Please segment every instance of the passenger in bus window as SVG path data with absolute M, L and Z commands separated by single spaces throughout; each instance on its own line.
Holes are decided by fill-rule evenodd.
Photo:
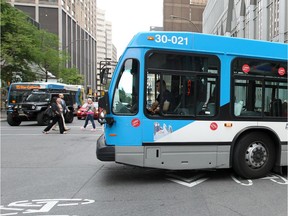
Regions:
M 156 101 L 152 104 L 151 108 L 148 108 L 148 111 L 153 114 L 161 113 L 160 112 L 161 109 L 164 113 L 171 111 L 172 111 L 173 105 L 173 99 L 172 95 L 170 91 L 166 89 L 166 83 L 163 79 L 162 82 L 162 91 L 161 93 L 160 90 L 161 80 L 157 80 L 156 83 L 156 88 L 157 92 L 160 92 L 160 93 L 156 99 Z

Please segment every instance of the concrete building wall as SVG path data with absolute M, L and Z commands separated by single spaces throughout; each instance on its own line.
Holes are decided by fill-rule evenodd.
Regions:
M 202 14 L 206 4 L 207 0 L 164 0 L 163 3 L 163 25 L 164 31 L 183 31 L 202 32 Z
M 284 0 L 225 0 L 221 1 L 213 0 L 208 0 L 206 7 L 203 13 L 203 33 L 222 35 L 227 35 L 235 37 L 240 37 L 263 40 L 288 43 L 288 19 L 287 15 L 288 7 L 288 1 Z
M 69 68 L 74 67 L 78 68 L 79 72 L 84 76 L 84 84 L 85 89 L 89 86 L 93 92 L 96 92 L 97 53 L 96 28 L 96 0 L 80 0 L 82 1 L 70 0 L 8 0 L 11 5 L 23 11 L 39 23 L 41 28 L 58 35 L 61 45 L 60 49 L 64 52 L 68 53 L 70 57 L 70 61 L 65 65 Z
M 99 8 L 97 8 L 97 33 L 96 37 L 97 41 L 97 64 L 98 66 L 96 82 L 97 80 L 97 96 L 100 97 L 101 95 L 101 91 L 105 88 L 101 85 L 100 80 L 100 67 L 102 67 L 104 63 L 103 62 L 109 61 L 116 62 L 117 60 L 117 50 L 115 46 L 113 45 L 112 40 L 112 24 L 111 22 L 106 20 L 105 17 L 105 11 Z M 110 78 L 111 78 L 114 71 L 115 66 L 109 66 L 110 70 Z M 100 62 L 102 62 L 101 66 Z

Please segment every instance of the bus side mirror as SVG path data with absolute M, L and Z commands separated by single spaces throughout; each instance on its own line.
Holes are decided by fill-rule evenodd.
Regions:
M 106 114 L 110 114 L 110 109 L 109 100 L 109 96 L 108 92 L 105 92 L 105 95 L 99 99 L 98 103 L 99 105 L 99 107 L 103 108 L 105 110 Z

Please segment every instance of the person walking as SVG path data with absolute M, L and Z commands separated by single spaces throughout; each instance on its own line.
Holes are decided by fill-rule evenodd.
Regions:
M 64 130 L 67 131 L 71 129 L 67 127 L 65 121 L 65 117 L 64 117 L 68 111 L 69 113 L 70 111 L 66 105 L 66 103 L 64 99 L 64 93 L 63 95 L 62 93 L 58 95 L 61 100 L 61 104 L 63 109 L 63 113 L 62 111 L 61 115 L 63 122 Z M 58 130 L 56 123 L 52 128 L 52 130 Z
M 85 130 L 87 125 L 88 125 L 88 122 L 91 121 L 93 128 L 92 127 L 91 131 L 96 131 L 96 129 L 94 119 L 94 114 L 96 109 L 91 98 L 88 98 L 87 102 L 86 113 L 87 113 L 84 125 L 84 126 L 80 128 L 83 130 Z
M 61 103 L 61 98 L 53 97 L 51 105 L 52 110 L 54 113 L 55 114 L 53 118 L 52 117 L 52 122 L 50 122 L 48 126 L 41 132 L 48 135 L 49 131 L 52 127 L 52 126 L 58 122 L 60 133 L 61 134 L 66 134 L 66 132 L 65 132 L 62 118 L 61 114 L 63 111 L 63 109 Z

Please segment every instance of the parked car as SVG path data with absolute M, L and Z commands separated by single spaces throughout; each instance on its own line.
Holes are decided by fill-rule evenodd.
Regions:
M 87 103 L 85 103 L 78 109 L 77 113 L 77 117 L 80 121 L 80 119 L 85 119 L 85 118 L 87 114 L 86 112 L 87 108 Z M 98 102 L 93 102 L 95 107 L 96 107 L 96 112 L 94 114 L 94 119 L 97 120 L 99 116 L 100 110 L 99 105 L 98 107 Z

